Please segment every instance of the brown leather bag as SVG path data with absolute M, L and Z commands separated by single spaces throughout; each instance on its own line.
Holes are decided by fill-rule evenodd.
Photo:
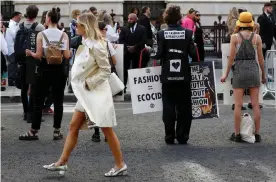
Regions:
M 55 44 L 51 44 L 48 39 L 44 32 L 42 32 L 42 34 L 46 42 L 48 47 L 46 49 L 46 54 L 45 56 L 48 64 L 54 65 L 58 65 L 62 63 L 63 59 L 63 57 L 62 53 L 60 49 L 60 45 L 61 45 L 63 38 L 64 34 L 63 32 L 59 41 L 55 46 Z

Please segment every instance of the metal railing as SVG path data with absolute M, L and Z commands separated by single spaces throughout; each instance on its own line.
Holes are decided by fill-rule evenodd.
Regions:
M 270 94 L 275 100 L 275 76 L 275 72 L 274 67 L 275 69 L 276 65 L 274 65 L 274 63 L 276 59 L 276 50 L 269 50 L 266 52 L 265 61 L 265 68 L 266 78 L 266 82 L 264 90 L 263 95 L 264 96 L 268 94 Z

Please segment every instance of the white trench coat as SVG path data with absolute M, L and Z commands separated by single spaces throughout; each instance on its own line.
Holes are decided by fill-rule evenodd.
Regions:
M 109 84 L 110 70 L 110 66 L 108 58 L 108 54 L 103 41 L 103 43 L 99 41 L 86 39 L 83 43 L 78 49 L 76 53 L 74 62 L 73 66 L 71 70 L 71 76 L 72 78 L 71 83 L 74 93 L 78 100 L 77 104 L 75 109 L 82 112 L 86 112 L 92 122 L 93 121 L 99 127 L 112 127 L 117 125 L 111 89 Z M 85 81 L 89 88 L 90 89 L 85 89 Z

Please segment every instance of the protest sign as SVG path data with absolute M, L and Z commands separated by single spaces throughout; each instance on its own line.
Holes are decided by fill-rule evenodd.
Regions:
M 225 105 L 230 105 L 234 104 L 234 92 L 232 87 L 232 83 L 233 77 L 232 71 L 230 71 L 229 75 L 225 83 L 223 83 L 223 100 Z M 227 66 L 228 59 L 230 50 L 229 44 L 222 44 L 222 65 L 223 69 L 222 70 L 223 74 L 225 73 Z M 250 103 L 250 94 L 249 89 L 245 89 L 244 94 L 243 101 L 246 103 Z M 263 89 L 263 85 L 261 85 L 259 95 L 259 102 L 262 103 L 263 103 L 263 95 L 262 97 Z M 261 75 L 260 76 L 261 78 Z
M 142 113 L 153 112 L 162 111 L 162 94 L 160 77 L 161 75 L 161 67 L 159 66 L 157 67 L 151 67 L 139 69 L 134 69 L 128 70 L 129 83 L 131 92 L 131 96 L 132 104 L 133 114 L 138 114 Z
M 216 92 L 215 71 L 214 62 L 205 62 L 203 63 L 191 63 L 191 89 L 192 99 L 191 97 L 192 105 L 192 114 L 194 119 L 201 119 L 219 117 L 218 106 L 218 101 Z

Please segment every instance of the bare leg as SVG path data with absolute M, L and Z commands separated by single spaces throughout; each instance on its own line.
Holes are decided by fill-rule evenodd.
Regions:
M 259 87 L 255 88 L 250 88 L 250 95 L 253 111 L 254 115 L 255 127 L 255 134 L 259 134 L 260 128 L 260 122 L 261 116 L 259 104 Z
M 234 113 L 234 117 L 235 125 L 234 123 L 235 129 L 235 135 L 240 134 L 240 130 L 241 116 L 241 110 L 243 102 L 243 99 L 244 89 L 238 88 L 239 89 L 234 89 L 234 96 L 235 106 Z
M 72 118 L 70 125 L 69 132 L 65 142 L 64 148 L 61 156 L 58 161 L 58 162 L 55 163 L 55 167 L 56 166 L 64 165 L 68 160 L 70 155 L 77 143 L 79 131 L 85 119 L 85 113 L 77 111 L 75 111 Z
M 113 154 L 115 161 L 115 167 L 119 168 L 119 169 L 123 167 L 124 165 L 124 163 L 121 150 L 120 147 L 120 143 L 118 138 L 114 132 L 112 128 L 102 128 L 102 130 L 104 134 L 107 139 L 109 146 Z

